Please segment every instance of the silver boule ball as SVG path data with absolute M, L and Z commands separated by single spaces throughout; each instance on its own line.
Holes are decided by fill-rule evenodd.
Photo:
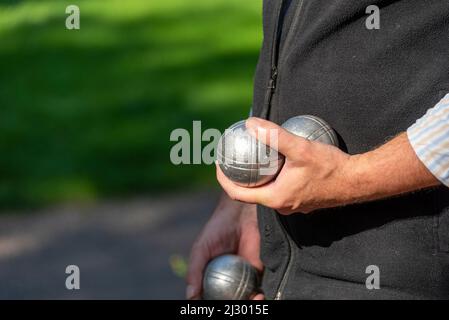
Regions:
M 303 115 L 290 118 L 282 125 L 283 128 L 296 135 L 312 141 L 316 141 L 327 144 L 337 146 L 338 148 L 338 138 L 335 132 L 329 124 L 323 120 L 315 116 L 307 115 Z
M 240 186 L 249 187 L 256 187 L 265 184 L 273 179 L 278 173 L 284 162 L 284 156 L 280 154 L 275 150 L 265 145 L 249 134 L 246 128 L 244 120 L 230 126 L 222 136 L 217 147 L 217 159 L 223 173 L 232 181 Z
M 222 255 L 209 262 L 204 273 L 203 282 L 203 299 L 208 300 L 249 300 L 259 291 L 259 277 L 256 269 L 248 262 L 239 256 L 233 255 Z

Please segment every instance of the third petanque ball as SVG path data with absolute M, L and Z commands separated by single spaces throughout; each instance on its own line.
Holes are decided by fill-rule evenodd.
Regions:
M 284 157 L 275 150 L 268 147 L 249 134 L 245 125 L 245 121 L 240 121 L 228 128 L 219 141 L 217 148 L 217 157 L 221 169 L 226 176 L 235 183 L 245 187 L 256 187 L 265 184 L 274 178 L 284 163 Z
M 217 157 L 222 172 L 232 181 L 240 186 L 249 187 L 256 187 L 265 184 L 274 179 L 280 170 L 284 162 L 284 156 L 260 142 L 250 135 L 246 129 L 245 121 L 241 121 L 231 126 L 222 136 L 217 147 Z M 312 141 L 317 141 L 331 145 L 338 146 L 338 139 L 336 134 L 332 128 L 323 120 L 317 117 L 308 115 L 294 117 L 287 120 L 281 127 L 296 135 Z
M 252 298 L 259 290 L 259 277 L 256 269 L 244 259 L 235 255 L 224 255 L 216 258 L 209 262 L 205 270 L 203 281 L 203 299 L 208 300 L 247 300 Z

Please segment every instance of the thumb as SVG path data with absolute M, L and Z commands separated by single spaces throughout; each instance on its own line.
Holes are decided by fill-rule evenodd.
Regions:
M 307 147 L 310 143 L 309 141 L 301 137 L 295 135 L 278 125 L 272 122 L 259 118 L 251 117 L 246 121 L 246 125 L 248 132 L 261 142 L 267 145 L 281 153 L 288 158 L 292 158 L 302 150 Z

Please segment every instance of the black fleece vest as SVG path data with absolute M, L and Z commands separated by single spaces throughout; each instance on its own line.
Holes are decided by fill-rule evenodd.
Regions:
M 280 0 L 264 0 L 264 40 L 255 77 L 253 112 L 255 116 L 265 117 L 279 124 L 293 116 L 304 114 L 316 115 L 330 123 L 340 136 L 343 150 L 351 154 L 364 153 L 382 144 L 390 138 L 404 131 L 449 92 L 449 0 L 293 0 L 288 10 L 295 10 L 286 23 L 279 22 Z M 395 198 L 352 206 L 323 210 L 307 215 L 297 214 L 285 217 L 266 207 L 259 207 L 258 215 L 261 234 L 261 257 L 265 265 L 263 288 L 267 297 L 284 299 L 319 298 L 329 299 L 449 298 L 449 189 L 440 187 Z M 380 30 L 368 30 L 365 25 L 367 7 L 374 4 L 380 8 Z M 366 283 L 368 266 L 378 266 L 380 273 L 380 289 L 367 290 Z

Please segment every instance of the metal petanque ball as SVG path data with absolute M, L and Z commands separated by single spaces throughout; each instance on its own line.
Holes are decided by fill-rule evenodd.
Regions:
M 241 257 L 234 255 L 224 255 L 216 258 L 209 262 L 204 273 L 203 284 L 203 299 L 208 300 L 249 300 L 258 292 L 259 284 L 259 277 L 256 269 Z
M 337 146 L 338 148 L 338 138 L 334 130 L 323 120 L 315 116 L 307 115 L 303 115 L 290 118 L 282 125 L 283 128 L 296 135 L 307 139 L 312 141 L 316 141 L 327 144 Z
M 265 145 L 249 134 L 245 125 L 245 121 L 240 121 L 228 128 L 219 141 L 217 148 L 217 159 L 223 173 L 231 180 L 238 185 L 246 187 L 256 187 L 265 184 L 275 177 L 284 163 L 284 157 L 275 150 Z

